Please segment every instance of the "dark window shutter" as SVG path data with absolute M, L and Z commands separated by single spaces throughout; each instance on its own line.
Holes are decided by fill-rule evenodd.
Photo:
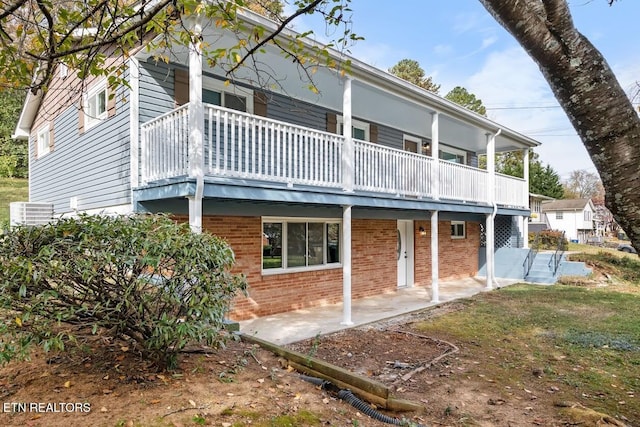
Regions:
M 375 124 L 370 124 L 370 141 L 368 142 L 377 143 L 378 141 L 378 126 Z
M 114 93 L 110 93 L 109 89 L 107 92 L 107 117 L 111 117 L 115 115 L 116 113 L 116 96 L 118 96 Z
M 49 147 L 50 151 L 53 151 L 54 149 L 54 133 L 53 122 L 50 122 L 49 125 Z
M 84 133 L 84 109 L 83 105 L 84 101 L 84 97 L 87 96 L 83 94 L 81 97 L 79 104 L 78 113 L 78 130 L 80 134 Z
M 253 102 L 254 114 L 260 116 L 267 117 L 267 97 L 264 92 L 254 91 L 254 97 Z
M 337 117 L 335 113 L 329 113 L 329 111 L 326 115 L 326 131 L 330 133 L 337 133 Z
M 189 74 L 187 70 L 179 69 L 174 69 L 174 94 L 175 102 L 176 106 L 180 106 L 189 103 Z

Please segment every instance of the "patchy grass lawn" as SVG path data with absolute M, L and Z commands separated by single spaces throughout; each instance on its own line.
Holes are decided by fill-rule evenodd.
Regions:
M 583 283 L 579 286 L 556 285 L 552 286 L 516 285 L 466 300 L 464 309 L 418 324 L 418 329 L 430 336 L 447 337 L 461 347 L 476 348 L 471 358 L 478 362 L 474 373 L 488 379 L 508 397 L 512 390 L 525 390 L 544 398 L 552 394 L 551 404 L 558 407 L 559 413 L 575 418 L 575 422 L 596 425 L 587 421 L 587 411 L 576 410 L 575 403 L 634 425 L 640 421 L 640 276 L 640 262 L 636 259 L 605 252 L 594 254 L 578 254 L 575 259 L 586 261 L 599 272 L 608 271 L 599 283 Z
M 0 226 L 1 226 L 9 221 L 9 203 L 17 201 L 28 201 L 29 196 L 28 193 L 28 179 L 6 178 L 0 178 Z

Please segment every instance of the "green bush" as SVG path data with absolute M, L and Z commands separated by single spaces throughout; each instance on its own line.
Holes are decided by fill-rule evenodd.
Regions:
M 537 235 L 537 243 L 536 240 L 536 233 L 529 233 L 529 241 L 532 247 L 537 244 L 537 249 L 542 250 L 555 250 L 558 248 L 558 244 L 560 241 L 560 249 L 565 252 L 568 248 L 568 240 L 564 236 L 563 231 L 551 230 L 541 230 Z
M 161 369 L 175 367 L 178 352 L 192 341 L 217 346 L 223 343 L 224 319 L 233 298 L 241 291 L 246 292 L 246 282 L 243 277 L 229 272 L 234 262 L 234 254 L 226 242 L 208 233 L 193 234 L 187 224 L 178 224 L 166 216 L 140 215 L 110 217 L 84 215 L 74 219 L 62 219 L 49 225 L 37 227 L 18 227 L 0 237 L 0 314 L 3 318 L 0 330 L 0 362 L 28 357 L 30 344 L 40 344 L 46 352 L 51 349 L 62 350 L 76 339 L 65 324 L 79 325 L 131 341 L 135 349 Z

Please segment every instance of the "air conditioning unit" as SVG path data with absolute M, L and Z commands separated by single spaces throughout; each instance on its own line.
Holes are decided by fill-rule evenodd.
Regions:
M 42 225 L 51 222 L 53 218 L 53 203 L 22 202 L 14 202 L 10 204 L 10 226 L 25 225 Z

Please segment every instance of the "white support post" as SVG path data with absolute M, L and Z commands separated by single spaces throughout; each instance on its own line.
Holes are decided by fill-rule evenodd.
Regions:
M 440 183 L 439 139 L 439 112 L 434 112 L 430 115 L 432 116 L 431 129 L 431 155 L 434 160 L 431 172 L 432 194 L 434 200 L 439 200 L 440 192 Z
M 522 225 L 523 243 L 523 248 L 529 248 L 528 230 L 529 218 L 528 216 L 523 216 L 521 217 L 522 221 Z
M 344 79 L 343 96 L 343 129 L 344 143 L 342 155 L 343 190 L 346 192 L 354 192 L 354 186 L 355 153 L 355 149 L 352 134 L 352 79 L 348 77 Z
M 351 212 L 352 206 L 348 205 L 343 206 L 342 258 L 343 268 L 343 318 L 342 325 L 353 325 L 351 314 L 351 299 L 352 257 L 352 243 Z
M 188 197 L 189 201 L 189 223 L 192 231 L 199 234 L 202 230 L 202 204 L 204 184 L 204 111 L 202 97 L 202 70 L 201 25 L 197 17 L 193 30 L 192 40 L 189 51 L 189 129 L 190 129 L 188 150 L 189 154 L 189 177 L 196 179 L 196 186 L 194 194 Z
M 139 178 L 140 174 L 140 143 L 139 134 L 140 130 L 139 113 L 139 64 L 136 58 L 132 57 L 128 59 L 129 77 L 129 110 L 130 166 L 130 179 L 131 193 L 132 211 L 136 210 L 133 194 L 133 190 L 139 186 L 140 182 Z
M 494 134 L 488 133 L 486 136 L 487 147 L 486 151 L 487 159 L 487 193 L 488 203 L 492 206 L 493 210 L 492 214 L 487 214 L 485 223 L 486 257 L 486 289 L 492 289 L 495 278 L 495 266 L 494 262 L 495 246 L 495 217 L 496 213 L 495 196 L 495 141 L 498 133 Z
M 495 232 L 494 221 L 494 214 L 487 214 L 485 222 L 486 264 L 486 289 L 491 290 L 493 287 L 493 283 L 495 274 L 494 269 Z
M 530 188 L 529 165 L 529 149 L 523 149 L 523 177 L 525 181 L 525 191 L 523 203 L 523 206 L 528 209 L 529 207 L 529 196 Z
M 438 211 L 433 211 L 431 214 L 431 261 L 432 283 L 431 285 L 432 289 L 432 303 L 439 303 L 439 262 L 438 231 Z

